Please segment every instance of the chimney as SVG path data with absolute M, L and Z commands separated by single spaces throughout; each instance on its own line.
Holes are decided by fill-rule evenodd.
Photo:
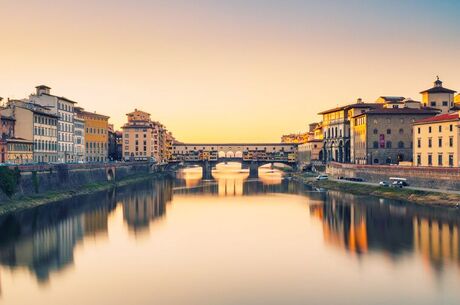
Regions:
M 51 88 L 47 86 L 43 85 L 41 85 L 36 87 L 36 95 L 39 96 L 43 94 L 50 94 L 50 90 Z

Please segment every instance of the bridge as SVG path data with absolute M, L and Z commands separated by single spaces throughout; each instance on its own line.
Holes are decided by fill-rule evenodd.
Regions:
M 203 168 L 203 179 L 212 179 L 212 170 L 218 163 L 227 162 L 237 162 L 241 163 L 244 170 L 249 168 L 250 178 L 254 178 L 258 177 L 258 167 L 268 164 L 280 163 L 288 165 L 295 168 L 297 164 L 297 145 L 290 143 L 218 143 L 211 144 L 193 143 L 175 143 L 172 147 L 172 154 L 169 162 L 172 164 L 179 164 L 183 166 L 198 165 Z

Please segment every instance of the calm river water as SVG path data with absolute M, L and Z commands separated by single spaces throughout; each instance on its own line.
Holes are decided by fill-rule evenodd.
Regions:
M 261 179 L 248 181 L 244 172 L 220 169 L 214 175 L 215 181 L 201 181 L 194 172 L 189 172 L 174 180 L 155 180 L 89 196 L 32 209 L 0 218 L 0 304 L 40 305 L 107 304 L 192 304 L 446 304 L 460 304 L 460 214 L 456 210 L 426 208 L 370 197 L 358 197 L 338 192 L 322 192 L 282 179 L 280 173 L 268 171 L 261 174 Z

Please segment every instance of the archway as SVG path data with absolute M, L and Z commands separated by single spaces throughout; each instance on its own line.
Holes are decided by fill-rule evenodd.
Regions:
M 223 151 L 219 151 L 218 154 L 218 158 L 225 158 L 226 156 L 225 152 Z
M 235 151 L 234 157 L 237 158 L 242 158 L 243 157 L 243 153 L 241 151 L 237 151 L 236 153 Z
M 226 154 L 226 158 L 235 158 L 235 156 L 234 152 L 230 151 L 229 150 Z

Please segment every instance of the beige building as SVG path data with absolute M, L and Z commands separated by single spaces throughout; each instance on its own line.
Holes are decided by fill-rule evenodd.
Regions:
M 459 112 L 443 114 L 417 121 L 413 125 L 413 144 L 414 148 L 413 153 L 414 165 L 419 166 L 454 167 L 460 167 L 459 158 L 460 149 L 459 134 L 460 130 L 459 121 Z
M 132 112 L 127 114 L 128 122 L 122 127 L 123 133 L 123 160 L 128 161 L 145 161 L 154 160 L 157 162 L 162 162 L 162 149 L 164 149 L 163 136 L 163 127 L 160 123 L 152 121 L 149 113 L 136 109 Z
M 10 100 L 7 104 L 7 108 L 1 111 L 4 113 L 14 117 L 16 121 L 15 128 L 15 137 L 27 141 L 31 141 L 33 144 L 33 162 L 58 162 L 58 141 L 57 137 L 58 133 L 58 121 L 59 117 L 52 112 L 49 108 L 36 104 L 24 101 L 14 100 Z M 24 147 L 19 145 L 16 147 Z M 25 142 L 20 143 L 25 145 Z
M 323 140 L 322 123 L 310 123 L 309 126 L 309 130 L 307 133 L 308 137 L 306 142 L 298 145 L 298 151 L 297 155 L 299 163 L 302 165 L 306 165 L 318 160 L 320 163 L 322 159 Z
M 442 113 L 447 113 L 450 109 L 454 107 L 454 95 L 456 91 L 449 89 L 443 87 L 441 79 L 440 81 L 439 76 L 434 83 L 434 87 L 420 92 L 422 95 L 422 100 L 423 106 L 433 108 L 440 109 Z
M 436 115 L 440 111 L 431 109 L 402 108 L 394 107 L 394 103 L 385 104 L 383 108 L 373 109 L 353 117 L 351 124 L 352 133 L 351 138 L 351 163 L 360 164 L 396 164 L 403 161 L 412 161 L 413 150 L 412 137 L 412 125 L 415 121 Z

